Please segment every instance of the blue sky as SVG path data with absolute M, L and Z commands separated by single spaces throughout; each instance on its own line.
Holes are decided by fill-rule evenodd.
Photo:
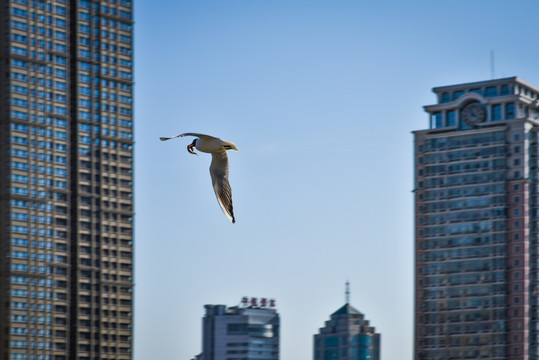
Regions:
M 382 357 L 386 360 L 412 360 L 413 314 L 413 130 L 426 128 L 429 122 L 421 106 L 436 103 L 431 87 L 491 79 L 490 51 L 495 50 L 495 77 L 517 76 L 539 86 L 539 47 L 535 38 L 539 1 L 458 0 L 449 2 L 430 1 L 290 0 L 135 0 L 136 156 L 135 168 L 136 218 L 135 359 L 189 359 L 201 351 L 201 322 L 204 304 L 238 305 L 242 296 L 275 298 L 281 317 L 281 360 L 312 360 L 312 337 L 335 310 L 344 304 L 344 283 L 351 281 L 351 301 L 382 334 Z M 213 194 L 208 169 L 211 158 L 207 153 L 197 157 L 187 153 L 188 138 L 162 143 L 157 138 L 184 132 L 204 132 L 234 142 L 241 151 L 229 153 L 231 182 L 237 223 L 232 226 L 221 212 Z

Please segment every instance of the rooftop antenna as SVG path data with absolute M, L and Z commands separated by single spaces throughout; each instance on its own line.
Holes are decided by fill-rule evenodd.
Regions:
M 490 67 L 491 79 L 494 79 L 495 77 L 495 54 L 494 50 L 490 50 Z
M 350 290 L 349 281 L 346 282 L 345 292 L 345 296 L 346 304 L 349 304 L 350 302 Z

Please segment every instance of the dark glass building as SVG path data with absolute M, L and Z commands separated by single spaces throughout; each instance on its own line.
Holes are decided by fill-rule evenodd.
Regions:
M 324 327 L 320 329 L 319 334 L 314 335 L 314 360 L 380 360 L 380 351 L 381 347 L 380 338 L 380 334 L 375 333 L 375 328 L 369 324 L 369 321 L 365 319 L 364 315 L 347 303 L 331 315 L 331 319 L 325 323 Z
M 539 154 L 538 132 L 539 126 L 539 88 L 515 77 L 433 88 L 438 100 L 434 105 L 424 106 L 430 117 L 429 129 L 414 132 L 415 164 L 415 360 L 452 359 L 509 359 L 514 360 L 535 359 L 539 358 L 539 258 L 538 227 L 539 189 L 538 176 Z
M 4 0 L 0 6 L 0 247 L 0 360 L 103 360 L 132 358 L 133 264 L 133 157 L 132 1 L 128 0 Z

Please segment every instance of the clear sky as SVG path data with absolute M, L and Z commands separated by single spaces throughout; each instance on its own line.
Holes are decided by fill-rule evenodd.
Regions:
M 135 166 L 136 224 L 135 360 L 188 360 L 201 351 L 201 321 L 204 304 L 238 305 L 242 296 L 275 298 L 281 317 L 281 360 L 312 360 L 312 336 L 345 301 L 344 286 L 347 279 L 351 284 L 351 302 L 381 332 L 383 360 L 412 360 L 413 328 L 413 131 L 426 128 L 429 121 L 421 106 L 436 103 L 431 87 L 491 79 L 490 51 L 495 50 L 495 77 L 517 76 L 539 86 L 539 43 L 537 39 L 538 0 L 497 1 L 493 0 L 416 1 L 300 0 L 135 0 L 136 158 Z M 157 138 L 183 132 L 201 132 L 235 142 L 240 152 L 229 152 L 230 169 L 236 224 L 229 223 L 216 203 L 208 171 L 211 155 L 194 156 L 187 153 L 190 137 L 163 143 Z

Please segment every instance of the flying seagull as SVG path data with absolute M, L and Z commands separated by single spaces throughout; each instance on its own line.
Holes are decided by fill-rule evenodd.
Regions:
M 192 154 L 199 155 L 193 151 L 194 146 L 199 151 L 212 154 L 212 161 L 210 167 L 210 172 L 212 183 L 219 205 L 228 219 L 233 223 L 235 222 L 233 211 L 231 188 L 228 179 L 229 168 L 226 150 L 233 150 L 238 151 L 237 147 L 233 143 L 225 141 L 221 139 L 207 135 L 196 133 L 182 133 L 169 138 L 165 137 L 160 137 L 160 141 L 164 141 L 176 138 L 188 136 L 193 136 L 197 137 L 187 148 L 188 152 Z

